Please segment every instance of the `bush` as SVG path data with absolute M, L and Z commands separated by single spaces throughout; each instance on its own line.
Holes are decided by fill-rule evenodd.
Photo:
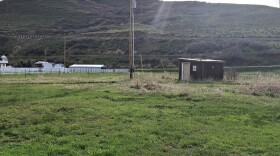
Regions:
M 254 79 L 249 82 L 247 82 L 251 85 L 250 87 L 246 86 L 245 91 L 246 89 L 247 93 L 252 94 L 250 95 L 261 96 L 278 97 L 280 94 L 280 79 L 279 75 L 271 74 L 261 75 L 263 74 L 258 74 Z M 254 82 L 251 84 L 250 82 Z
M 229 81 L 233 80 L 237 80 L 238 76 L 237 69 L 233 68 L 228 68 L 230 69 L 225 70 L 225 74 L 224 75 L 226 80 L 231 80 Z
M 135 89 L 151 91 L 162 90 L 164 88 L 164 84 L 168 84 L 166 83 L 173 81 L 172 77 L 166 73 L 162 74 L 164 75 L 152 75 L 154 74 L 148 75 L 139 75 L 132 83 L 130 87 Z

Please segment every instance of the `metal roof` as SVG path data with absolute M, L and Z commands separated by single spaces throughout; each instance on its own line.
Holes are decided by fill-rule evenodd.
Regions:
M 35 63 L 36 65 L 41 64 L 45 64 L 50 62 L 43 61 L 39 61 Z M 50 64 L 52 64 L 51 62 Z
M 98 65 L 84 64 L 73 64 L 75 65 L 71 65 L 70 68 L 98 68 L 107 67 L 104 65 Z
M 208 62 L 211 63 L 209 62 L 216 63 L 225 63 L 225 61 L 221 60 L 217 60 L 207 59 L 193 58 L 179 58 L 180 61 L 184 61 L 189 62 L 187 61 L 192 62 Z

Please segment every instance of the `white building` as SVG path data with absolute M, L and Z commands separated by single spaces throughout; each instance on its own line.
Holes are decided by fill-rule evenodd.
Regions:
M 101 65 L 85 64 L 73 64 L 75 65 L 71 65 L 69 68 L 70 72 L 95 72 L 103 70 L 101 69 L 106 69 L 106 66 L 105 65 Z
M 1 58 L 0 63 L 0 68 L 6 68 L 8 63 L 8 61 L 7 57 L 3 55 Z
M 44 61 L 39 61 L 35 63 L 36 67 L 38 67 L 40 72 L 45 71 L 45 72 L 49 72 L 54 71 L 52 72 L 58 71 L 62 71 L 64 70 L 64 66 L 63 64 L 59 64 L 51 63 Z
M 104 65 L 97 65 L 83 64 L 76 64 L 72 65 L 68 68 L 89 68 L 100 69 L 104 69 L 107 67 Z
M 43 61 L 39 61 L 35 63 L 36 66 L 42 68 L 62 68 L 65 66 L 63 64 L 59 64 L 51 63 Z

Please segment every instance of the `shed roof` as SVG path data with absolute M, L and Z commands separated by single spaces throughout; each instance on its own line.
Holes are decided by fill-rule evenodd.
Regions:
M 217 60 L 207 59 L 193 58 L 179 58 L 180 61 L 185 62 L 200 62 L 215 63 L 225 63 L 225 61 L 221 60 Z
M 85 64 L 73 64 L 75 65 L 71 65 L 70 68 L 101 68 L 106 66 L 104 65 L 99 65 Z

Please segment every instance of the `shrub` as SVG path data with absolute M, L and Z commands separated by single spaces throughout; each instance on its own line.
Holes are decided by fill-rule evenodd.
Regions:
M 226 70 L 225 69 L 225 74 L 224 75 L 226 80 L 237 80 L 238 76 L 237 70 L 234 68 L 230 68 Z
M 162 75 L 156 75 L 152 74 L 148 75 L 138 75 L 138 76 L 132 83 L 130 87 L 135 89 L 144 90 L 153 91 L 158 90 L 162 90 L 164 85 L 165 84 L 172 81 L 173 80 L 171 76 L 165 73 Z
M 257 76 L 253 78 L 254 79 L 249 81 L 251 82 L 244 82 L 247 83 L 251 86 L 250 87 L 246 86 L 245 87 L 246 92 L 251 94 L 254 95 L 259 96 L 264 95 L 262 96 L 278 97 L 280 94 L 280 79 L 279 75 L 271 74 L 262 75 L 264 74 L 258 74 Z

